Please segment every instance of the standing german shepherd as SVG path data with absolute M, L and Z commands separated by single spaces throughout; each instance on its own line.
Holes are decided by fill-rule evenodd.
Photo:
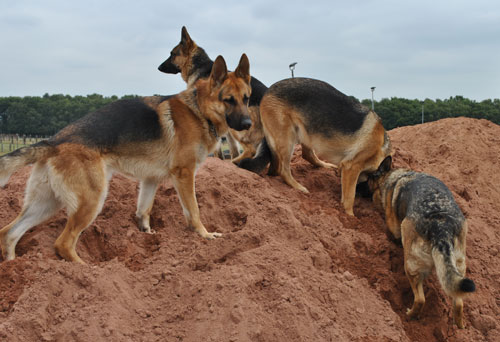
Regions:
M 261 101 L 260 110 L 265 137 L 255 158 L 243 160 L 239 166 L 260 174 L 271 161 L 270 174 L 279 174 L 287 184 L 308 194 L 308 190 L 292 177 L 290 169 L 290 160 L 296 143 L 302 143 L 302 157 L 315 165 L 326 167 L 333 167 L 333 165 L 320 161 L 314 151 L 323 159 L 339 166 L 341 174 L 342 192 L 341 201 L 347 213 L 352 216 L 357 181 L 361 173 L 368 171 L 375 171 L 382 161 L 391 151 L 390 141 L 379 118 L 375 113 L 351 98 L 343 94 L 327 83 L 309 78 L 293 78 L 280 81 L 271 86 Z
M 181 73 L 182 78 L 188 85 L 199 79 L 208 77 L 213 62 L 208 56 L 204 49 L 200 47 L 192 40 L 185 27 L 182 27 L 180 43 L 172 49 L 170 57 L 160 65 L 158 69 L 162 72 L 173 74 Z M 252 121 L 252 125 L 249 130 L 239 131 L 230 129 L 227 136 L 231 152 L 232 162 L 246 169 L 247 161 L 241 164 L 243 160 L 252 158 L 256 153 L 258 147 L 263 140 L 264 135 L 261 120 L 259 108 L 260 103 L 268 87 L 252 76 L 251 81 L 252 92 L 249 101 L 249 114 Z M 315 166 L 331 168 L 335 166 L 319 160 L 314 151 L 310 150 L 303 146 L 303 157 Z M 234 139 L 238 141 L 243 148 L 243 153 L 239 156 L 239 150 Z
M 141 230 L 151 232 L 149 218 L 157 188 L 160 182 L 170 176 L 176 189 L 188 224 L 204 238 L 212 239 L 222 235 L 216 232 L 209 233 L 201 222 L 199 210 L 195 195 L 195 172 L 209 153 L 213 152 L 220 138 L 230 127 L 237 130 L 247 129 L 251 125 L 246 104 L 251 91 L 248 57 L 244 53 L 235 72 L 229 74 L 224 60 L 220 55 L 212 65 L 210 77 L 196 82 L 191 87 L 177 95 L 165 97 L 150 97 L 117 101 L 67 126 L 50 139 L 15 151 L 0 158 L 0 185 L 4 185 L 15 170 L 29 164 L 35 164 L 27 186 L 23 209 L 16 219 L 0 231 L 0 243 L 5 261 L 15 259 L 15 246 L 24 233 L 32 227 L 50 218 L 64 206 L 69 216 L 65 229 L 55 243 L 56 252 L 66 260 L 83 263 L 75 249 L 78 237 L 86 227 L 91 224 L 102 208 L 107 192 L 108 182 L 113 172 L 119 172 L 140 180 L 140 188 L 137 206 L 136 219 Z
M 179 44 L 173 48 L 168 59 L 161 64 L 158 68 L 161 72 L 172 74 L 180 73 L 183 79 L 188 85 L 192 84 L 198 80 L 209 77 L 213 62 L 209 57 L 203 48 L 200 47 L 192 40 L 185 27 L 182 27 L 181 34 L 181 40 Z M 244 158 L 250 158 L 255 154 L 257 146 L 263 138 L 263 134 L 259 111 L 259 104 L 267 88 L 265 85 L 255 78 L 251 76 L 251 85 L 252 91 L 249 100 L 249 114 L 253 125 L 248 130 L 240 131 L 230 129 L 229 133 L 227 136 L 230 147 L 233 162 L 237 163 Z M 243 153 L 239 156 L 239 151 L 235 139 L 243 146 Z
M 404 250 L 404 268 L 414 294 L 414 302 L 412 308 L 407 310 L 407 315 L 412 318 L 418 318 L 422 311 L 425 301 L 423 289 L 423 282 L 435 265 L 437 275 L 444 292 L 453 298 L 453 318 L 459 328 L 464 328 L 463 313 L 463 298 L 467 293 L 475 291 L 475 285 L 473 281 L 465 277 L 466 267 L 466 244 L 467 224 L 466 220 L 448 188 L 438 179 L 426 174 L 403 169 L 391 169 L 391 158 L 387 157 L 375 173 L 368 176 L 368 186 L 373 195 L 373 202 L 384 211 L 388 228 L 397 239 L 401 238 Z

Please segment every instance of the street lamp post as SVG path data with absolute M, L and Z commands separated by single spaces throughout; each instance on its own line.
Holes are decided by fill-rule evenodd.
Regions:
M 375 88 L 374 86 L 370 88 L 372 93 L 372 109 L 374 112 L 374 91 L 376 87 Z
M 422 107 L 422 115 L 421 120 L 422 118 L 422 125 L 424 122 L 424 101 L 421 101 Z
M 290 64 L 289 67 L 291 71 L 291 75 L 293 79 L 294 77 L 294 70 L 297 63 L 298 62 L 294 62 Z

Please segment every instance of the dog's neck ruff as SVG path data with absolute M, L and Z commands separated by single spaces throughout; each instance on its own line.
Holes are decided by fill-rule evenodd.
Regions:
M 219 135 L 218 134 L 215 126 L 211 121 L 207 119 L 208 127 L 209 125 L 209 130 L 210 134 L 214 136 L 217 139 L 219 139 Z
M 215 126 L 210 119 L 206 119 L 208 125 L 209 133 L 213 136 L 218 140 L 220 138 L 217 132 L 217 130 Z M 200 109 L 197 102 L 197 90 L 198 89 L 194 88 L 192 93 L 195 100 L 194 103 L 195 103 L 197 112 L 201 114 L 201 110 Z M 204 116 L 200 115 L 200 117 L 202 117 Z

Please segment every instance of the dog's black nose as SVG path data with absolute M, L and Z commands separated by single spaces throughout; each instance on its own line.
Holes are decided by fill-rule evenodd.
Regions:
M 247 130 L 251 127 L 252 123 L 250 119 L 246 119 L 242 120 L 241 124 L 242 130 Z

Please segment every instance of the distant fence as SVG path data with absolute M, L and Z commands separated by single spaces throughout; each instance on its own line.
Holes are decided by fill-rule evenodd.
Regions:
M 0 134 L 0 155 L 8 153 L 22 147 L 33 144 L 42 140 L 48 139 L 50 137 L 40 136 L 23 135 L 11 134 Z

